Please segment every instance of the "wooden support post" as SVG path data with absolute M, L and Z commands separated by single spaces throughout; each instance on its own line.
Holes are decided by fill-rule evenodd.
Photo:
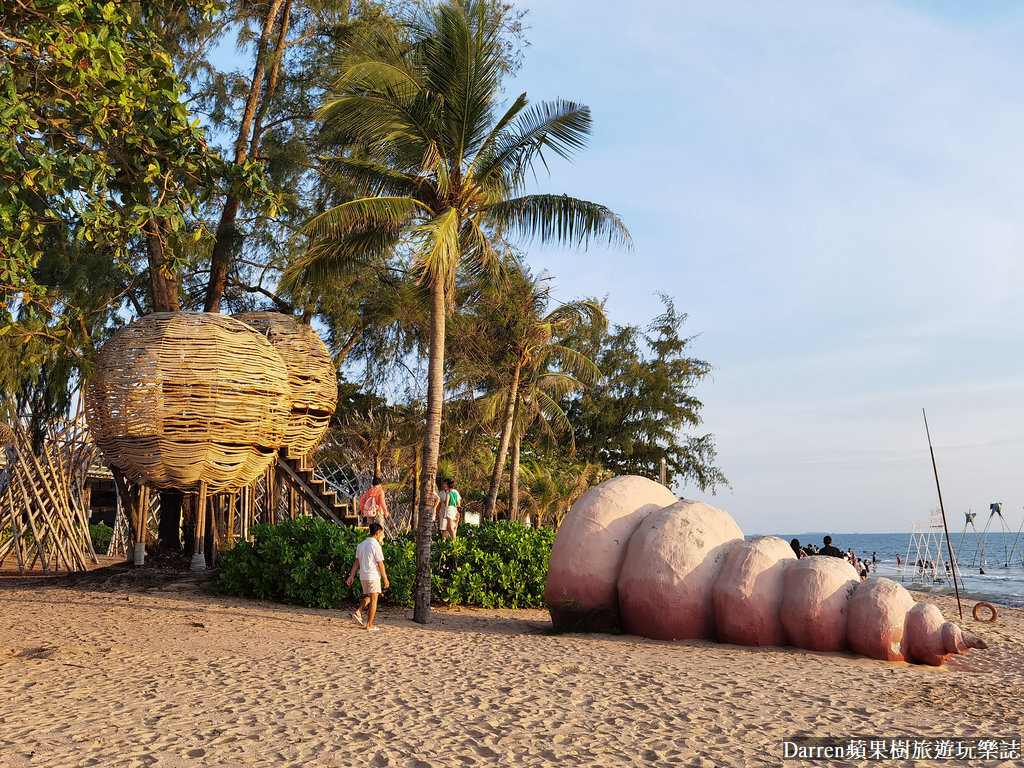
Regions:
M 213 497 L 208 505 L 208 512 L 206 518 L 206 531 L 204 553 L 208 567 L 216 566 L 218 558 L 219 536 L 219 522 L 223 519 L 226 496 L 221 495 Z
M 206 481 L 200 481 L 196 511 L 195 532 L 192 558 L 189 569 L 195 571 L 205 570 L 207 566 L 204 551 L 204 541 L 203 532 L 207 510 L 207 486 Z
M 276 462 L 271 464 L 267 474 L 265 522 L 273 525 L 276 521 L 277 493 L 277 486 L 276 482 L 277 476 Z
M 145 551 L 146 533 L 148 525 L 150 492 L 148 486 L 143 485 L 139 487 L 138 504 L 139 510 L 137 520 L 139 524 L 136 530 L 136 534 L 133 549 L 133 565 L 138 566 L 144 565 L 145 559 Z
M 235 540 L 235 535 L 234 530 L 236 514 L 236 504 L 239 499 L 239 494 L 233 493 L 228 496 L 228 504 L 226 530 L 226 535 L 229 548 L 234 546 Z

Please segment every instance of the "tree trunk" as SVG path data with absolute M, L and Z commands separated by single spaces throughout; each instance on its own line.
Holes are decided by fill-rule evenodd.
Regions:
M 171 276 L 163 271 L 167 262 L 167 257 L 164 246 L 162 228 L 157 220 L 149 220 L 143 226 L 146 238 L 147 259 L 149 268 L 152 299 L 152 308 L 154 312 L 171 312 L 180 310 L 178 294 L 178 281 L 176 276 Z
M 516 364 L 513 374 L 513 378 L 509 388 L 508 399 L 496 456 L 484 512 L 485 518 L 492 521 L 496 520 L 496 505 L 513 426 L 513 420 L 518 392 L 519 378 L 522 365 L 521 361 Z
M 414 464 L 412 478 L 413 491 L 412 496 L 413 500 L 412 511 L 411 529 L 418 532 L 419 510 L 418 505 L 420 474 L 420 457 L 421 455 L 419 447 L 414 449 Z
M 510 481 L 509 504 L 509 520 L 515 520 L 519 519 L 518 513 L 519 505 L 519 482 L 520 460 L 521 436 L 517 434 L 513 439 L 511 454 Z
M 162 271 L 166 264 L 167 258 L 160 224 L 152 219 L 143 226 L 146 237 L 147 258 L 149 267 L 153 312 L 171 312 L 180 310 L 178 291 L 179 285 L 176 277 L 170 276 Z M 160 491 L 159 535 L 161 540 L 161 548 L 172 550 L 180 550 L 181 494 L 173 491 Z
M 160 550 L 165 551 L 180 552 L 182 547 L 181 536 L 182 504 L 183 493 L 176 491 L 161 491 L 160 496 L 159 530 Z
M 431 513 L 433 502 L 430 491 L 435 485 L 438 461 L 443 401 L 443 371 L 445 340 L 446 304 L 443 277 L 436 277 L 431 285 L 430 347 L 428 358 L 428 383 L 426 420 L 423 447 L 422 477 L 419 492 L 419 516 L 416 540 L 416 574 L 414 590 L 414 621 L 426 625 L 430 620 L 431 578 L 430 556 L 434 517 Z
M 220 312 L 222 298 L 227 285 L 227 274 L 233 257 L 240 247 L 241 236 L 235 224 L 242 200 L 230 192 L 226 198 L 218 226 L 211 256 L 210 271 L 204 305 L 204 312 Z M 267 12 L 260 40 L 257 49 L 256 60 L 246 106 L 244 110 L 235 144 L 235 165 L 241 165 L 247 160 L 249 145 L 258 146 L 258 138 L 252 135 L 269 53 L 268 48 L 283 0 L 273 0 Z M 286 19 L 281 20 L 281 31 L 273 54 L 279 58 L 282 53 L 285 41 Z M 286 12 L 291 9 L 289 3 Z

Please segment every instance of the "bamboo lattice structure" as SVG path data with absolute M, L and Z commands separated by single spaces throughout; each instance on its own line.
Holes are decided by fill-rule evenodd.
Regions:
M 84 491 L 88 470 L 96 455 L 96 449 L 89 437 L 80 413 L 78 418 L 47 423 L 41 450 L 34 450 L 28 429 L 28 418 L 22 417 L 12 425 L 0 425 L 0 438 L 6 462 L 0 473 L 0 566 L 13 554 L 22 575 L 38 566 L 47 575 L 63 566 L 68 572 L 88 570 L 88 561 L 98 562 L 88 530 L 88 513 L 84 501 Z
M 326 430 L 337 403 L 337 376 L 328 349 L 317 333 L 308 325 L 299 322 L 291 316 L 273 312 L 250 312 L 234 316 L 239 320 L 254 328 L 264 335 L 281 356 L 287 368 L 290 393 L 290 413 L 283 446 L 291 457 L 305 456 L 318 444 Z
M 287 367 L 268 339 L 244 323 L 226 316 L 206 313 L 176 312 L 150 314 L 123 328 L 101 348 L 98 357 L 97 374 L 86 390 L 86 413 L 94 438 L 109 462 L 137 484 L 160 490 L 171 489 L 192 493 L 233 492 L 253 482 L 270 466 L 283 442 L 288 422 L 289 390 Z

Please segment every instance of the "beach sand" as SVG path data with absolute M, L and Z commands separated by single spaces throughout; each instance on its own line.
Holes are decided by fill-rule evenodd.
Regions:
M 783 742 L 797 736 L 945 739 L 1020 738 L 1024 684 L 1024 613 L 1002 608 L 998 624 L 975 623 L 966 604 L 964 626 L 985 639 L 991 648 L 951 660 L 944 668 L 883 663 L 849 655 L 774 648 L 748 648 L 704 642 L 657 642 L 626 635 L 553 635 L 546 612 L 434 608 L 430 625 L 414 624 L 410 610 L 386 606 L 379 615 L 382 632 L 360 631 L 347 610 L 323 611 L 210 596 L 195 577 L 150 585 L 4 578 L 0 580 L 0 768 L 95 766 L 618 766 L 773 766 L 782 764 Z M 934 760 L 914 765 L 1020 765 L 1020 761 L 996 759 L 977 761 Z M 948 620 L 957 617 L 955 599 L 918 596 L 937 603 Z M 877 760 L 822 760 L 814 765 L 877 765 Z

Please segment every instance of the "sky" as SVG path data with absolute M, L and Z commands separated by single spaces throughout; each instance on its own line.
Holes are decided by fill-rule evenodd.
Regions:
M 588 104 L 595 120 L 592 141 L 573 163 L 554 162 L 538 187 L 602 203 L 621 216 L 634 238 L 631 252 L 594 247 L 582 253 L 531 246 L 527 261 L 551 274 L 557 300 L 605 295 L 612 323 L 646 324 L 659 312 L 658 291 L 666 291 L 689 317 L 683 332 L 696 336 L 690 352 L 715 368 L 694 394 L 704 403 L 702 432 L 715 435 L 719 465 L 731 482 L 713 495 L 688 486 L 676 491 L 729 511 L 745 533 L 906 532 L 939 503 L 923 416 L 926 411 L 950 533 L 961 531 L 968 509 L 986 520 L 990 503 L 999 501 L 1013 531 L 1024 518 L 1024 50 L 1024 4 L 1003 1 L 651 0 L 631 5 L 603 0 L 529 0 L 516 5 L 527 10 L 529 49 L 508 93 L 528 92 L 532 102 L 564 98 Z

